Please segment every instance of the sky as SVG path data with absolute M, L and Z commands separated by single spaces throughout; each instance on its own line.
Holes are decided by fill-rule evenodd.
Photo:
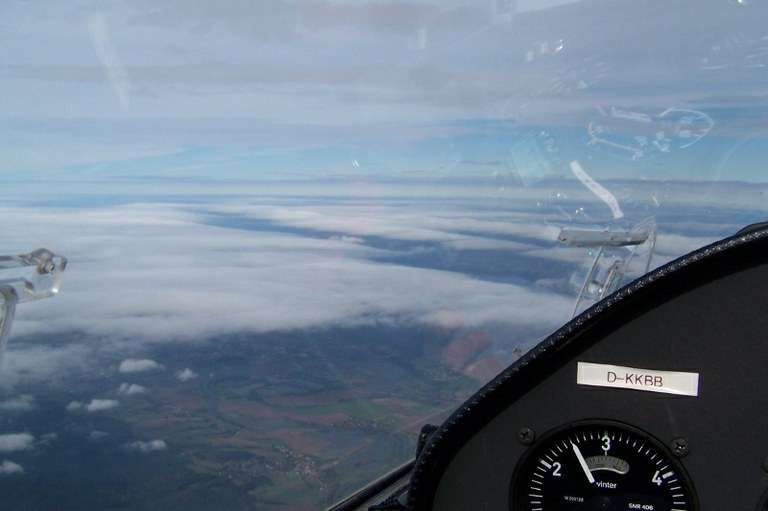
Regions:
M 576 129 L 581 135 L 596 108 L 622 104 L 657 115 L 669 108 L 696 109 L 714 117 L 723 135 L 761 126 L 765 107 L 763 86 L 768 61 L 762 24 L 765 4 L 724 0 L 680 1 L 650 7 L 640 2 L 595 0 L 538 2 L 501 0 L 477 2 L 278 0 L 257 3 L 233 0 L 225 2 L 9 2 L 0 24 L 0 84 L 3 94 L 0 147 L 3 172 L 37 176 L 153 172 L 168 175 L 256 176 L 350 172 L 437 172 L 477 157 L 476 140 L 482 137 L 485 160 L 498 160 L 508 152 L 510 127 L 533 126 Z M 688 22 L 692 12 L 699 12 L 696 25 Z M 469 164 L 463 170 L 483 171 Z
M 129 344 L 207 337 L 215 333 L 362 324 L 421 324 L 459 309 L 464 326 L 556 324 L 566 317 L 571 299 L 550 286 L 583 263 L 583 254 L 560 249 L 553 240 L 566 224 L 628 229 L 648 215 L 666 214 L 657 249 L 659 264 L 763 216 L 767 204 L 764 83 L 768 62 L 768 30 L 763 28 L 765 3 L 721 0 L 677 1 L 661 6 L 626 0 L 441 2 L 409 1 L 272 0 L 229 2 L 8 2 L 0 24 L 0 205 L 4 253 L 21 253 L 44 246 L 70 258 L 62 297 L 20 308 L 15 333 L 79 331 Z M 449 254 L 490 252 L 520 258 L 519 281 L 494 281 L 483 267 L 459 271 Z M 674 225 L 678 208 L 705 204 L 728 208 L 734 216 Z M 552 261 L 552 275 L 524 280 L 532 261 Z M 68 363 L 84 358 L 82 346 L 68 346 Z M 720 181 L 758 183 L 748 186 L 714 189 Z M 693 188 L 673 183 L 699 181 Z

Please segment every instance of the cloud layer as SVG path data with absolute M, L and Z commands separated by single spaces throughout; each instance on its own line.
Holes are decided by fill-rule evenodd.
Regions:
M 562 246 L 555 241 L 560 227 L 583 224 L 594 229 L 609 222 L 589 224 L 561 213 L 570 204 L 580 205 L 595 218 L 610 218 L 610 212 L 577 183 L 555 185 L 570 203 L 536 202 L 532 189 L 518 188 L 505 197 L 493 197 L 493 207 L 477 195 L 483 188 L 443 186 L 416 189 L 421 196 L 403 199 L 415 190 L 407 183 L 343 188 L 348 197 L 327 197 L 333 189 L 320 181 L 318 189 L 304 188 L 300 197 L 287 196 L 281 185 L 263 186 L 274 194 L 253 201 L 227 195 L 214 202 L 120 204 L 95 208 L 0 207 L 5 222 L 5 242 L 11 253 L 29 251 L 30 239 L 70 258 L 61 293 L 53 299 L 25 304 L 17 312 L 13 335 L 75 336 L 69 341 L 48 346 L 12 344 L 4 368 L 4 382 L 23 374 L 25 378 L 44 378 L 90 367 L 94 354 L 114 352 L 120 374 L 139 374 L 165 369 L 160 363 L 141 356 L 147 343 L 202 342 L 212 337 L 235 333 L 369 325 L 412 326 L 433 324 L 445 310 L 459 311 L 460 328 L 490 328 L 509 343 L 528 343 L 569 319 L 575 296 L 567 284 L 572 274 L 592 260 L 584 251 Z M 746 220 L 724 217 L 717 224 L 693 223 L 684 215 L 677 221 L 678 205 L 665 198 L 658 210 L 671 212 L 660 229 L 654 266 L 737 230 Z M 618 227 L 627 228 L 646 216 L 649 208 L 622 199 L 627 216 Z M 682 184 L 672 191 L 683 206 L 709 187 Z M 33 407 L 33 400 L 6 402 L 0 406 Z M 139 392 L 138 383 L 126 383 L 122 394 Z M 191 370 L 175 374 L 182 381 L 193 377 Z M 84 410 L 95 411 L 99 404 L 81 405 Z M 84 343 L 74 340 L 83 334 L 92 341 Z M 738 194 L 754 192 L 746 186 Z

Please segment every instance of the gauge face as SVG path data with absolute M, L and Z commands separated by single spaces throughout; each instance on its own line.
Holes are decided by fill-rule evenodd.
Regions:
M 518 465 L 510 489 L 511 509 L 515 511 L 599 510 L 612 511 L 694 511 L 698 508 L 694 491 L 685 471 L 665 446 L 640 430 L 620 423 L 605 421 L 585 421 L 554 430 L 540 439 Z

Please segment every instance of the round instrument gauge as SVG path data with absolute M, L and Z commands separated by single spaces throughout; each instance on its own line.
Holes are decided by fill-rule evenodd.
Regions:
M 608 511 L 697 511 L 698 504 L 691 482 L 680 463 L 662 443 L 638 429 L 621 423 L 606 421 L 585 421 L 568 425 L 549 432 L 533 445 L 517 467 L 510 488 L 511 509 L 517 511 L 603 510 Z

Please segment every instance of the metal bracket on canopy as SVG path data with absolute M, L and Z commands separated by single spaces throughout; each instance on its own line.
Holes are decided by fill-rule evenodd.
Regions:
M 55 254 L 45 249 L 38 249 L 27 254 L 19 255 L 0 256 L 0 365 L 6 349 L 17 304 L 46 298 L 56 295 L 59 290 L 62 277 L 67 264 L 67 258 Z
M 572 247 L 595 248 L 592 261 L 588 268 L 581 284 L 579 294 L 572 313 L 573 317 L 587 307 L 585 302 L 594 303 L 602 299 L 616 290 L 623 284 L 648 272 L 655 247 L 656 235 L 656 222 L 652 219 L 646 219 L 636 225 L 632 230 L 626 231 L 592 230 L 582 230 L 562 229 L 558 237 L 558 241 Z

